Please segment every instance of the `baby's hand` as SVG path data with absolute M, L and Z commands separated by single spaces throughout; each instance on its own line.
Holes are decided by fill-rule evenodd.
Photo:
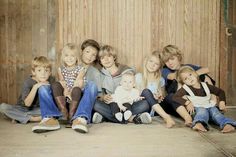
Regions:
M 113 100 L 112 96 L 109 94 L 107 94 L 103 96 L 103 101 L 108 104 L 112 102 Z
M 125 106 L 121 105 L 120 107 L 119 105 L 120 110 L 122 111 L 126 111 L 127 108 Z
M 137 98 L 132 101 L 136 102 L 144 99 L 144 97 L 141 97 L 141 96 Z

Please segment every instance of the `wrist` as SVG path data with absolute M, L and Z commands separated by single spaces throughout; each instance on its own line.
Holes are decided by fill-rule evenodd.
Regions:
M 185 106 L 187 106 L 192 102 L 190 101 L 186 101 L 185 104 Z

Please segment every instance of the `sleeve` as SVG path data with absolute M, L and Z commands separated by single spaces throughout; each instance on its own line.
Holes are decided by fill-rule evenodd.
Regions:
M 136 88 L 141 91 L 143 90 L 143 86 L 142 88 L 143 85 L 142 73 L 141 75 L 141 73 L 137 73 L 135 76 L 135 80 Z
M 24 81 L 21 92 L 21 99 L 24 101 L 26 97 L 27 97 L 31 90 L 34 84 L 35 83 L 32 83 L 30 79 L 28 79 Z
M 219 101 L 225 101 L 226 103 L 226 99 L 225 92 L 221 89 L 215 86 L 208 84 L 207 85 L 209 89 L 211 94 L 214 94 L 219 97 Z
M 161 77 L 160 82 L 160 87 L 164 87 L 165 85 L 165 81 L 163 77 Z
M 183 96 L 188 95 L 186 91 L 185 92 L 184 88 L 181 87 L 173 96 L 172 98 L 174 102 L 175 101 L 177 103 L 182 105 L 185 104 L 186 101 L 183 97 Z
M 164 79 L 166 83 L 167 81 L 167 76 L 172 72 L 167 68 L 163 68 L 162 71 L 162 76 Z
M 191 67 L 196 71 L 200 69 L 201 68 L 203 68 L 201 66 L 197 65 L 190 64 L 186 64 L 186 65 Z

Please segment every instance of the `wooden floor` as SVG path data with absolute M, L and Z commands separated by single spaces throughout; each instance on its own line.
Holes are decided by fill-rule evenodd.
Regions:
M 211 127 L 209 132 L 203 134 L 193 131 L 189 128 L 184 127 L 183 122 L 179 119 L 175 119 L 177 124 L 174 128 L 168 129 L 164 125 L 162 120 L 158 117 L 153 118 L 153 123 L 148 125 L 141 125 L 129 124 L 125 125 L 108 123 L 94 124 L 90 126 L 88 134 L 81 134 L 71 129 L 66 128 L 62 125 L 60 130 L 41 134 L 36 134 L 31 132 L 31 127 L 36 124 L 29 124 L 25 125 L 19 124 L 14 124 L 0 116 L 0 157 L 82 157 L 155 157 L 159 156 L 170 157 L 181 157 L 185 156 L 198 157 L 213 157 L 236 156 L 236 133 L 224 134 L 220 133 L 218 129 Z M 232 109 L 226 114 L 230 117 L 236 119 L 236 109 Z

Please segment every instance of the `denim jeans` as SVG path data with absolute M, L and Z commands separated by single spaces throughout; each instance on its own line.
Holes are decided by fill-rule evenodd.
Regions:
M 193 121 L 193 125 L 194 127 L 196 123 L 199 122 L 203 123 L 206 127 L 208 125 L 208 121 L 211 120 L 216 124 L 220 126 L 221 129 L 223 129 L 223 127 L 227 124 L 232 124 L 230 125 L 236 126 L 236 121 L 233 120 L 229 118 L 227 118 L 221 113 L 220 112 L 217 107 L 204 108 L 200 107 L 195 107 L 195 111 L 196 113 Z
M 91 119 L 92 110 L 94 106 L 95 101 L 98 93 L 98 89 L 95 83 L 91 81 L 87 82 L 84 88 L 81 100 L 80 99 L 79 105 L 76 111 L 76 112 L 72 118 L 72 120 L 76 119 L 78 117 L 84 117 L 86 118 L 88 123 L 92 120 Z
M 79 103 L 79 105 L 76 111 L 76 112 L 72 118 L 72 120 L 77 118 L 78 117 L 84 117 L 88 120 L 88 124 L 90 122 L 91 118 L 91 114 L 94 103 L 96 99 L 97 93 L 97 87 L 93 82 L 89 82 L 85 85 L 82 97 Z M 62 115 L 55 103 L 52 95 L 52 91 L 50 87 L 51 86 L 41 86 L 39 90 L 40 107 L 42 116 L 43 118 L 48 117 L 53 117 L 57 118 L 62 116 Z
M 105 103 L 105 102 L 98 100 L 96 100 L 94 107 L 94 111 L 99 113 L 110 122 L 119 123 L 119 121 L 113 116 L 110 105 Z M 146 100 L 140 100 L 142 101 L 134 102 L 132 105 L 131 111 L 133 115 L 136 115 L 142 113 L 151 111 L 150 110 L 150 108 Z

